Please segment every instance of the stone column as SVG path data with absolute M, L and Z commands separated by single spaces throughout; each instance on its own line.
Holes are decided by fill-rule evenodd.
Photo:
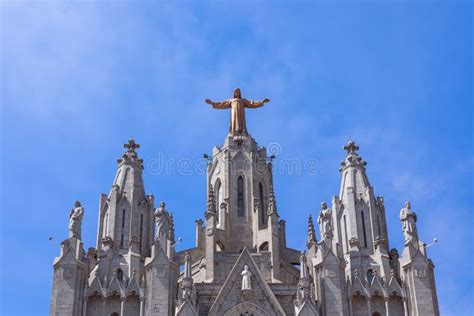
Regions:
M 87 299 L 86 297 L 83 301 L 82 316 L 86 316 L 87 314 Z
M 120 316 L 125 316 L 124 310 L 125 306 L 126 297 L 121 297 L 121 301 Z
M 107 298 L 105 297 L 102 298 L 103 303 L 102 306 L 103 304 L 102 309 L 102 315 L 106 315 L 107 314 L 106 312 L 106 308 Z
M 405 298 L 403 298 L 404 314 L 404 316 L 409 316 L 408 310 L 407 299 Z
M 144 316 L 144 297 L 140 297 L 140 310 L 139 314 L 140 316 Z
M 389 297 L 385 297 L 384 300 L 385 302 L 386 316 L 390 316 L 389 307 Z
M 372 316 L 371 306 L 370 297 L 367 297 L 367 302 L 368 316 Z
M 349 316 L 353 316 L 353 299 L 351 296 L 348 301 L 349 301 Z

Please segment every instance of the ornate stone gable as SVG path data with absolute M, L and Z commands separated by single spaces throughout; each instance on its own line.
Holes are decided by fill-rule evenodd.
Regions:
M 263 277 L 253 258 L 245 247 L 234 265 L 222 287 L 210 310 L 209 315 L 236 315 L 245 314 L 245 307 L 247 306 L 249 312 L 257 311 L 256 315 L 262 315 L 257 312 L 259 311 L 268 315 L 286 315 L 283 309 Z M 251 289 L 243 289 L 241 272 L 245 269 L 245 265 L 252 274 L 250 279 Z M 252 306 L 257 306 L 257 309 Z

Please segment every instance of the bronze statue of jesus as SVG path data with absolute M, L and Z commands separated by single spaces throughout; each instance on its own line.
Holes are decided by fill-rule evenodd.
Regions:
M 234 98 L 219 102 L 214 102 L 209 99 L 206 99 L 205 102 L 213 106 L 214 109 L 224 109 L 231 108 L 230 125 L 229 132 L 233 134 L 236 133 L 247 133 L 245 114 L 245 108 L 257 108 L 261 107 L 270 100 L 266 98 L 260 101 L 256 101 L 244 99 L 241 97 L 241 93 L 239 88 L 234 89 Z

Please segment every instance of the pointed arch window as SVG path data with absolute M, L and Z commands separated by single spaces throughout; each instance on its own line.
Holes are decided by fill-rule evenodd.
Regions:
M 242 176 L 239 176 L 237 186 L 237 216 L 240 217 L 244 217 L 245 215 L 245 203 L 244 184 L 244 180 Z
M 263 224 L 265 224 L 266 220 L 266 203 L 263 185 L 261 181 L 259 184 L 259 191 L 260 209 L 260 222 Z
M 216 210 L 218 215 L 219 215 L 220 209 L 220 206 L 223 202 L 223 192 L 222 185 L 220 179 L 218 179 L 215 185 L 217 197 L 216 202 Z M 219 216 L 217 218 L 217 220 L 219 220 Z
M 142 246 L 143 234 L 143 214 L 141 214 L 140 217 L 140 251 L 142 250 Z
M 364 213 L 362 210 L 361 212 L 362 227 L 363 233 L 364 243 L 364 247 L 367 248 L 367 237 L 365 223 Z
M 121 282 L 123 281 L 123 271 L 121 269 L 117 269 L 117 272 L 116 273 L 118 281 Z
M 372 281 L 374 278 L 374 271 L 371 269 L 370 268 L 367 272 L 367 281 L 370 286 L 372 282 Z
M 108 226 L 109 216 L 109 212 L 107 212 L 104 218 L 103 229 L 103 237 L 106 237 L 108 233 Z

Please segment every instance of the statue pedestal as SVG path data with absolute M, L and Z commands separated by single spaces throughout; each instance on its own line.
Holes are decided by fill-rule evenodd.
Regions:
M 241 293 L 242 299 L 242 300 L 247 301 L 251 299 L 253 295 L 252 289 L 242 289 Z

